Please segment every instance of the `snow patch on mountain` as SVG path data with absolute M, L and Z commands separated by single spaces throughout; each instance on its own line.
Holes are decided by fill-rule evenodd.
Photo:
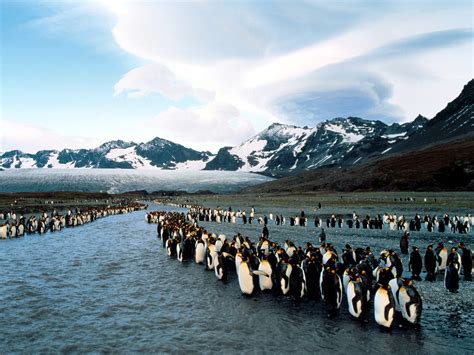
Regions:
M 175 166 L 175 170 L 188 170 L 195 171 L 204 170 L 205 167 L 208 161 L 206 160 L 189 160 L 189 161 L 178 163 Z
M 152 169 L 157 167 L 152 166 L 150 160 L 144 157 L 139 156 L 136 151 L 136 146 L 131 146 L 127 148 L 114 148 L 109 151 L 105 156 L 109 160 L 117 162 L 127 162 L 131 164 L 134 169 Z
M 350 133 L 346 127 L 342 127 L 342 125 L 336 124 L 328 124 L 324 127 L 328 130 L 333 132 L 338 133 L 342 136 L 344 144 L 345 143 L 355 143 L 361 140 L 365 137 L 364 135 L 351 132 Z M 350 128 L 354 128 L 353 124 Z
M 59 154 L 58 152 L 52 152 L 49 156 L 48 160 L 45 166 L 46 168 L 63 169 L 70 169 L 74 168 L 74 162 L 69 162 L 65 164 L 60 163 L 58 158 Z

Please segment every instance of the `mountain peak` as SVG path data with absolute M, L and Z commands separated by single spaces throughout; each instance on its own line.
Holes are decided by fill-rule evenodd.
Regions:
M 119 148 L 123 149 L 124 148 L 128 148 L 136 144 L 132 142 L 128 142 L 118 139 L 119 140 L 114 140 L 106 142 L 101 145 L 96 149 L 99 151 L 104 151 Z
M 412 122 L 412 123 L 417 124 L 423 124 L 427 122 L 428 120 L 429 119 L 420 114 L 418 114 L 418 115 Z

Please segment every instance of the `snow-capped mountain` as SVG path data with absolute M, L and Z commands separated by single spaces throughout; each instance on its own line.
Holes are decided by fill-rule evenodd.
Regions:
M 464 88 L 461 94 L 430 120 L 420 115 L 411 122 L 400 124 L 396 123 L 389 125 L 377 120 L 372 121 L 354 117 L 332 119 L 320 123 L 312 128 L 275 123 L 255 136 L 237 146 L 221 148 L 216 155 L 206 152 L 200 152 L 161 138 L 156 138 L 146 143 L 125 142 L 120 140 L 105 143 L 95 149 L 61 150 L 44 150 L 31 154 L 15 150 L 0 154 L 0 169 L 27 168 L 92 168 L 157 169 L 176 170 L 181 169 L 204 170 L 224 170 L 254 172 L 277 176 L 329 166 L 345 167 L 357 165 L 375 157 L 382 157 L 394 153 L 398 154 L 474 134 L 474 80 L 471 80 Z
M 212 154 L 208 152 L 200 152 L 160 138 L 155 138 L 149 142 L 140 144 L 119 140 L 107 142 L 94 149 L 65 149 L 60 151 L 54 150 L 46 150 L 40 151 L 35 154 L 24 153 L 17 150 L 7 152 L 0 155 L 0 168 L 6 169 L 19 168 L 111 168 L 134 169 L 150 169 L 155 168 L 167 170 L 180 169 L 187 169 L 202 170 Z
M 467 83 L 459 96 L 451 102 L 431 120 L 420 115 L 411 122 L 400 124 L 396 123 L 388 125 L 380 121 L 370 121 L 354 117 L 333 119 L 320 123 L 314 128 L 304 128 L 275 124 L 239 146 L 222 148 L 214 158 L 207 163 L 206 170 L 242 170 L 279 176 L 297 172 L 316 169 L 323 166 L 347 167 L 356 165 L 377 157 L 384 157 L 393 153 L 399 154 L 450 141 L 474 136 L 474 79 Z
M 314 128 L 302 127 L 304 128 L 280 124 L 274 124 L 252 138 L 235 147 L 226 147 L 221 149 L 216 156 L 206 166 L 206 170 L 238 170 L 254 172 L 263 172 L 274 175 L 279 175 L 288 172 L 303 170 L 310 170 L 325 165 L 348 165 L 355 164 L 370 157 L 387 153 L 392 146 L 403 140 L 407 139 L 415 132 L 423 127 L 428 120 L 420 116 L 415 121 L 404 124 L 394 124 L 389 126 L 380 121 L 370 121 L 355 117 L 343 118 L 338 118 L 320 123 Z

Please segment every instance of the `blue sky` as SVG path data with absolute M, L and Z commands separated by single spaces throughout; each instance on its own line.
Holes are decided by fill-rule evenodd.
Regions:
M 31 152 L 39 149 L 93 147 L 112 139 L 146 141 L 158 136 L 198 149 L 216 151 L 219 146 L 237 144 L 275 121 L 292 124 L 313 126 L 322 120 L 343 116 L 356 116 L 390 122 L 411 120 L 419 113 L 431 118 L 459 93 L 465 83 L 473 77 L 473 6 L 471 1 L 326 1 L 167 2 L 106 0 L 90 1 L 55 1 L 1 0 L 1 71 L 0 150 L 20 149 Z

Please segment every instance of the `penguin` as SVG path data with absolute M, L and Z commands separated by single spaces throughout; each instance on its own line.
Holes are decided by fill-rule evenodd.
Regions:
M 223 251 L 220 255 L 216 256 L 214 263 L 214 269 L 216 277 L 220 280 L 224 282 L 228 281 L 227 280 L 228 274 L 228 260 L 233 259 L 233 256 Z
M 370 298 L 370 291 L 366 289 L 362 280 L 357 273 L 351 276 L 347 285 L 346 292 L 349 313 L 355 318 L 367 322 L 366 316 L 367 312 L 368 302 Z
M 404 286 L 403 285 L 403 281 L 404 279 L 395 277 L 395 278 L 390 279 L 388 283 L 390 291 L 392 294 L 394 301 L 395 309 L 396 311 L 401 313 L 401 309 L 398 296 L 400 287 Z
M 412 280 L 422 281 L 421 280 L 420 274 L 422 270 L 422 260 L 418 247 L 413 247 L 413 251 L 410 255 L 409 262 L 409 270 L 411 271 L 412 275 Z
M 183 253 L 182 246 L 181 242 L 177 242 L 176 245 L 176 255 L 177 259 L 179 262 L 183 262 Z
M 24 236 L 25 228 L 23 224 L 20 224 L 18 225 L 17 234 L 19 237 Z
M 437 259 L 435 253 L 431 244 L 427 247 L 424 258 L 425 269 L 427 273 L 426 277 L 426 281 L 435 281 L 436 279 L 437 263 Z
M 306 281 L 306 288 L 307 294 L 309 298 L 315 300 L 319 300 L 321 296 L 320 289 L 320 277 L 322 269 L 322 266 L 315 255 L 310 255 L 304 263 L 303 268 L 305 273 Z
M 335 315 L 340 308 L 342 300 L 342 283 L 339 276 L 336 272 L 335 264 L 331 263 L 324 267 L 321 273 L 320 282 L 320 289 L 323 301 L 325 302 L 327 312 L 329 316 Z
M 2 224 L 4 225 L 0 225 L 0 239 L 7 239 L 8 233 L 8 225 L 6 224 Z
M 195 246 L 195 263 L 198 264 L 203 264 L 205 260 L 206 253 L 205 244 L 201 237 L 196 241 Z
M 279 263 L 278 267 L 279 281 L 281 291 L 283 295 L 285 295 L 289 293 L 290 289 L 290 277 L 293 268 L 292 265 L 283 261 Z
M 348 244 L 346 244 L 341 257 L 345 268 L 347 268 L 356 264 L 356 255 L 354 251 L 350 245 Z
M 466 281 L 472 281 L 472 254 L 471 250 L 467 248 L 463 242 L 460 242 L 458 246 L 462 251 L 461 259 L 462 269 L 463 267 L 464 279 Z
M 367 301 L 368 303 L 371 299 L 372 287 L 372 276 L 370 267 L 367 271 L 367 264 L 361 263 L 356 266 L 356 269 L 361 280 L 363 287 L 367 292 Z
M 248 296 L 252 295 L 254 291 L 254 281 L 253 274 L 251 271 L 247 261 L 245 257 L 243 257 L 238 268 L 238 279 L 240 288 L 243 295 Z
M 412 280 L 403 280 L 403 285 L 399 288 L 397 301 L 399 305 L 403 318 L 411 324 L 417 326 L 420 324 L 421 315 L 422 311 L 422 300 L 420 295 L 414 286 Z
M 178 242 L 179 249 L 178 256 L 178 260 L 181 262 L 189 260 L 191 260 L 193 252 L 193 248 L 192 243 L 190 237 L 185 237 L 179 244 Z M 177 249 L 178 251 L 178 246 Z
M 348 268 L 345 270 L 344 271 L 342 279 L 343 285 L 343 289 L 346 290 L 348 285 L 351 278 L 351 274 L 352 274 L 353 270 L 352 268 Z
M 437 257 L 438 262 L 438 266 L 437 270 L 440 271 L 445 271 L 447 262 L 448 252 L 447 248 L 444 247 L 443 243 L 438 243 L 438 247 L 435 250 Z
M 329 249 L 323 254 L 323 260 L 322 262 L 323 266 L 327 264 L 330 259 L 337 261 L 337 255 L 333 250 Z
M 450 292 L 457 293 L 459 288 L 459 262 L 453 258 L 453 261 L 449 260 L 445 269 L 445 275 L 444 282 L 446 289 L 450 291 Z
M 374 300 L 374 316 L 376 323 L 385 328 L 391 328 L 395 315 L 395 302 L 392 293 L 388 284 L 388 280 L 393 279 L 393 275 L 389 268 L 385 268 L 381 270 L 379 278 L 379 286 L 375 295 Z
M 218 253 L 220 252 L 223 245 L 226 239 L 225 235 L 221 234 L 222 235 L 219 235 L 215 242 L 216 252 Z
M 273 273 L 272 267 L 268 260 L 268 257 L 264 255 L 260 260 L 258 270 L 266 274 L 263 275 L 259 275 L 259 286 L 261 291 L 273 290 L 273 281 L 272 277 Z
M 290 293 L 295 300 L 300 300 L 305 296 L 306 282 L 305 275 L 303 270 L 300 266 L 296 265 L 292 265 L 292 269 L 290 275 Z
M 267 254 L 268 256 L 269 248 L 270 244 L 268 240 L 264 239 L 260 244 L 258 248 L 258 251 L 262 250 L 266 256 Z
M 214 268 L 215 261 L 217 257 L 217 255 L 216 248 L 214 244 L 208 244 L 208 247 L 206 253 L 206 265 L 208 270 L 213 270 Z
M 172 239 L 167 239 L 166 244 L 166 251 L 168 256 L 172 257 L 176 256 L 176 240 Z
M 243 257 L 241 253 L 242 252 L 237 252 L 235 256 L 235 266 L 237 275 L 239 274 L 240 266 L 241 261 L 242 263 Z

